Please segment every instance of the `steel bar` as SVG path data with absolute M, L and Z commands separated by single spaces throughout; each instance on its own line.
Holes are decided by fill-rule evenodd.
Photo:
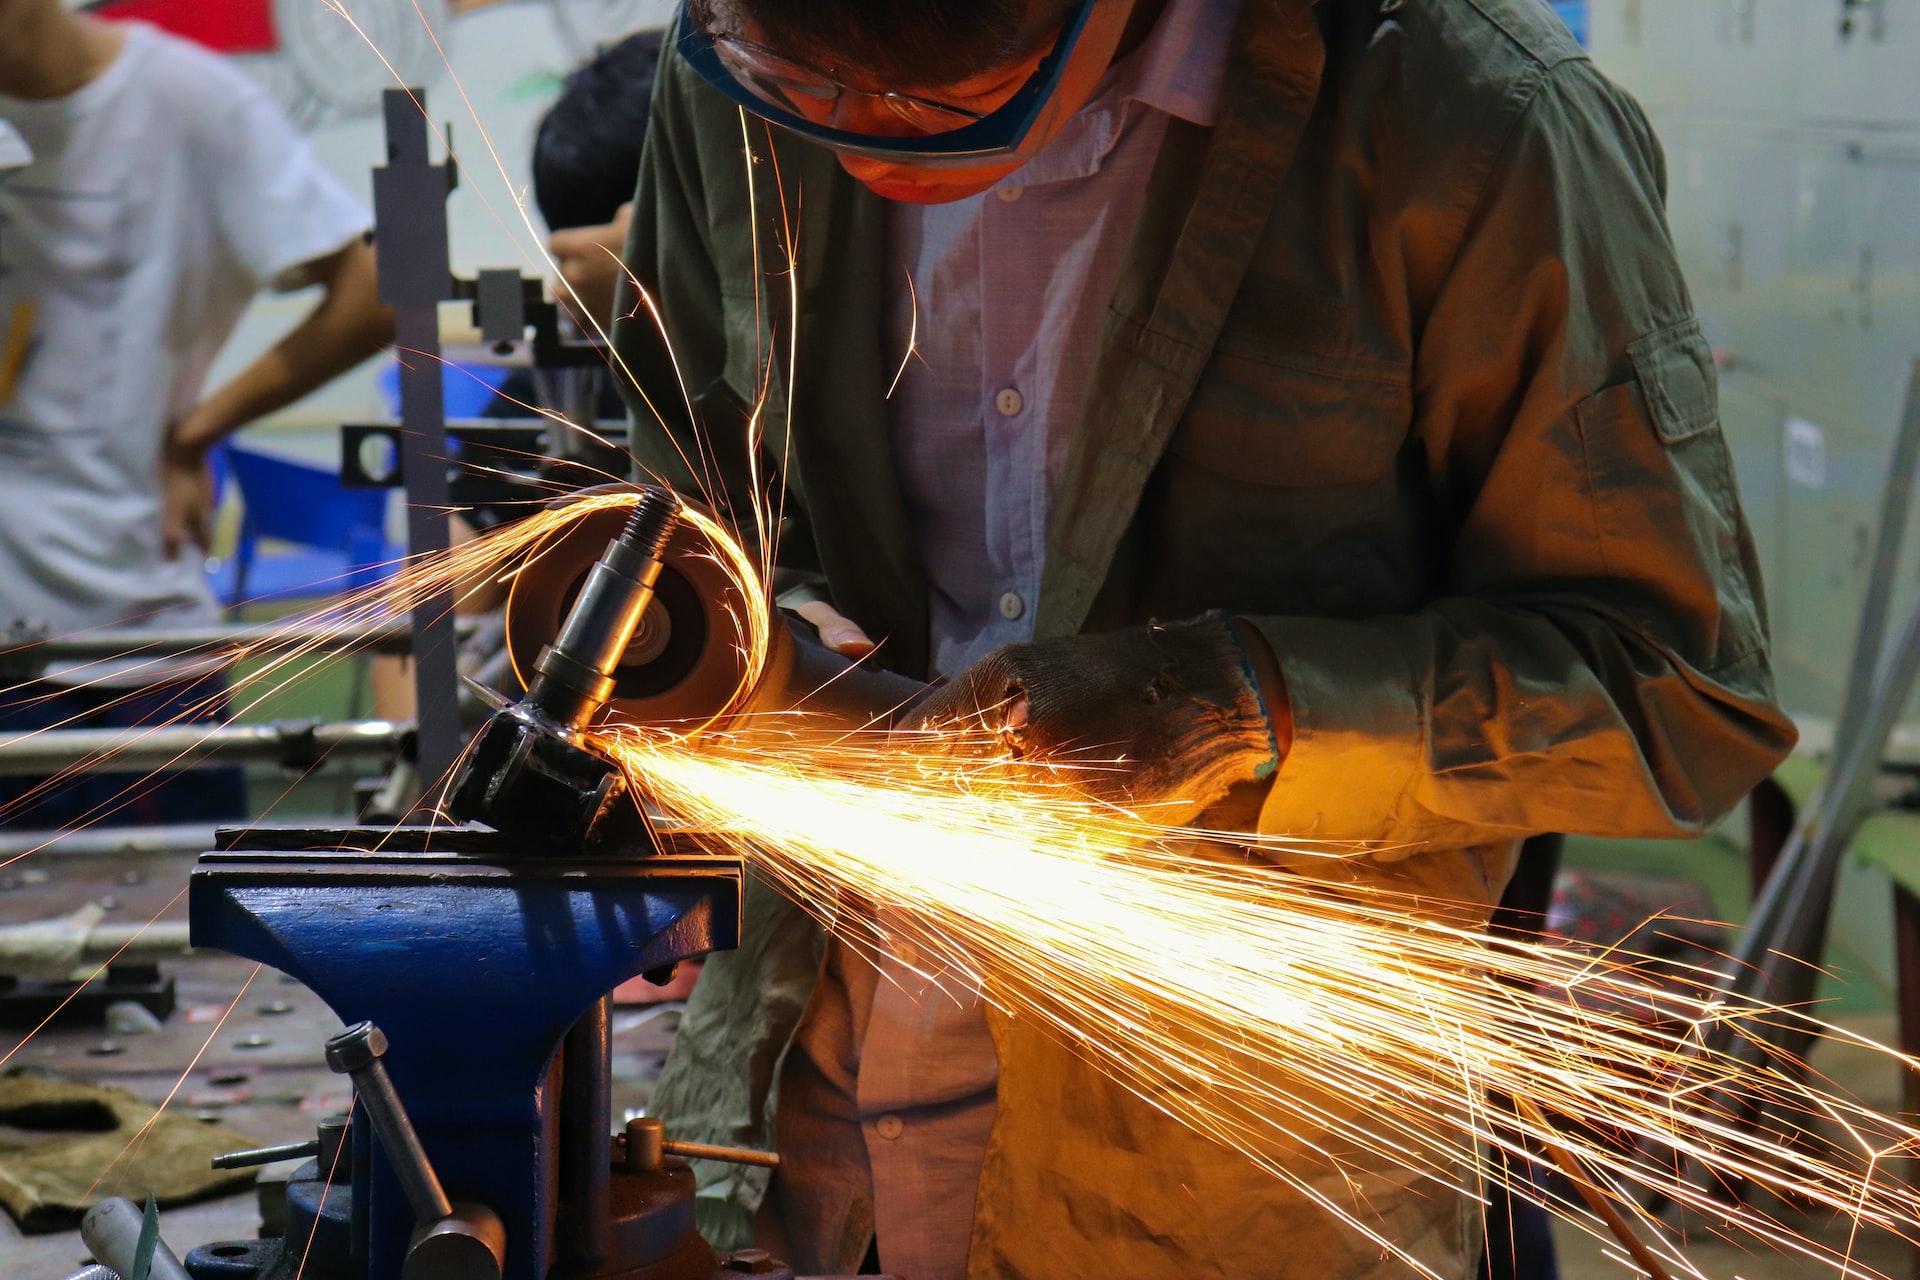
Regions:
M 452 1216 L 452 1206 L 381 1060 L 388 1046 L 385 1037 L 374 1024 L 362 1020 L 331 1039 L 325 1049 L 329 1068 L 352 1079 L 358 1104 L 365 1110 L 376 1136 L 419 1224 L 430 1224 Z
M 453 296 L 446 208 L 453 172 L 449 165 L 430 162 L 423 89 L 387 89 L 382 96 L 389 163 L 373 171 L 380 298 L 395 309 L 401 395 L 401 472 L 407 493 L 408 553 L 415 559 L 448 548 L 450 496 L 437 306 Z M 431 793 L 450 770 L 461 748 L 451 590 L 422 601 L 412 612 L 419 767 Z
M 40 830 L 0 829 L 0 862 L 30 853 L 35 856 L 102 857 L 141 855 L 197 854 L 215 847 L 215 825 L 182 824 L 178 825 L 118 827 L 97 825 L 74 829 Z
M 1777 1000 L 1783 979 L 1790 970 L 1813 970 L 1820 957 L 1808 953 L 1824 932 L 1832 886 L 1839 863 L 1871 807 L 1872 787 L 1889 740 L 1920 673 L 1920 603 L 1915 604 L 1897 644 L 1874 684 L 1870 710 L 1850 742 L 1836 745 L 1836 756 L 1819 804 L 1811 808 L 1810 820 L 1797 828 L 1768 883 L 1769 892 L 1782 871 L 1789 872 L 1777 892 L 1783 904 L 1776 927 L 1767 935 L 1750 934 L 1744 941 L 1737 958 L 1754 967 L 1754 989 L 1764 997 L 1771 991 Z
M 1671 1280 L 1670 1273 L 1634 1231 L 1608 1194 L 1599 1187 L 1588 1169 L 1570 1149 L 1546 1136 L 1557 1132 L 1532 1100 L 1524 1097 L 1516 1097 L 1512 1100 L 1536 1129 L 1535 1137 L 1548 1152 L 1561 1172 L 1574 1186 L 1588 1206 L 1603 1222 L 1626 1250 L 1634 1262 L 1652 1280 Z
M 125 658 L 151 658 L 185 655 L 232 656 L 268 656 L 295 653 L 411 652 L 412 632 L 407 623 L 395 622 L 375 627 L 337 627 L 304 623 L 162 630 L 108 629 L 45 639 L 28 639 L 0 649 L 0 664 L 32 661 L 46 664 L 108 661 Z
M 82 1240 L 97 1260 L 122 1277 L 132 1277 L 144 1216 L 141 1209 L 123 1197 L 112 1197 L 102 1201 L 86 1214 L 81 1226 Z M 163 1238 L 155 1243 L 150 1261 L 149 1280 L 190 1280 L 189 1274 Z
M 39 777 L 64 773 L 139 772 L 261 762 L 302 770 L 329 759 L 381 759 L 404 751 L 414 730 L 411 723 L 373 720 L 330 723 L 287 723 L 271 725 L 192 725 L 156 728 L 55 730 L 0 734 L 0 776 Z
M 321 1154 L 321 1144 L 318 1138 L 306 1141 L 225 1153 L 211 1157 L 211 1168 L 216 1169 L 246 1168 L 269 1164 L 284 1160 L 314 1158 Z
M 782 1161 L 777 1153 L 668 1139 L 662 1143 L 663 1153 L 690 1159 L 705 1159 L 777 1169 Z
M 1886 624 L 1908 521 L 1916 469 L 1920 464 L 1920 360 L 1912 363 L 1907 398 L 1882 495 L 1879 528 L 1826 782 L 1800 814 L 1794 830 L 1755 899 L 1727 985 L 1729 994 L 1789 1002 L 1810 997 L 1819 957 L 1790 948 L 1819 949 L 1840 858 L 1864 818 L 1881 758 L 1915 678 L 1883 679 L 1899 674 L 1908 643 L 1890 657 L 1884 654 Z M 1731 1023 L 1720 1023 L 1707 1038 L 1710 1049 L 1726 1050 L 1736 1032 Z M 1803 974 L 1784 975 L 1781 964 L 1796 961 Z M 1767 985 L 1784 979 L 1790 989 L 1774 990 Z M 1908 623 L 1909 640 L 1920 614 Z

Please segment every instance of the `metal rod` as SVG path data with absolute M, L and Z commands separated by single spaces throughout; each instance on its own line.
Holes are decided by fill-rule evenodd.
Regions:
M 665 1154 L 694 1159 L 708 1159 L 767 1168 L 778 1168 L 781 1161 L 777 1153 L 675 1140 L 665 1140 L 662 1145 Z
M 253 762 L 275 763 L 290 768 L 309 768 L 326 758 L 383 758 L 402 752 L 414 728 L 410 723 L 373 720 L 317 724 L 237 725 L 200 724 L 159 728 L 51 730 L 0 734 L 0 777 L 39 777 L 61 773 L 140 772 Z
M 32 852 L 35 856 L 101 857 L 134 854 L 161 856 L 172 854 L 196 854 L 215 848 L 215 825 L 182 824 L 178 825 L 119 827 L 97 825 L 76 829 L 15 830 L 0 828 L 0 861 Z
M 1872 735 L 1861 739 L 1882 673 L 1887 615 L 1907 529 L 1916 467 L 1920 469 L 1920 357 L 1915 357 L 1908 377 L 1907 398 L 1880 496 L 1880 530 L 1874 540 L 1874 554 L 1847 671 L 1847 681 L 1834 731 L 1834 765 L 1825 784 L 1805 808 L 1755 900 L 1726 990 L 1735 996 L 1753 996 L 1761 983 L 1760 959 L 1779 942 L 1786 912 L 1815 909 L 1822 922 L 1832 903 L 1832 875 L 1810 875 L 1818 825 L 1844 830 L 1850 842 L 1856 822 L 1844 813 L 1872 792 L 1872 770 L 1861 776 L 1855 746 L 1872 742 Z M 1734 1035 L 1731 1023 L 1720 1023 L 1706 1043 L 1723 1051 Z M 1821 893 L 1817 903 L 1802 902 L 1794 894 L 1812 888 Z M 1871 752 L 1876 769 L 1886 746 L 1882 736 Z
M 227 1169 L 252 1167 L 289 1159 L 318 1157 L 322 1146 L 317 1138 L 307 1141 L 214 1155 L 211 1160 L 211 1167 L 215 1169 Z
M 1553 1138 L 1557 1132 L 1532 1099 L 1516 1095 L 1511 1100 L 1537 1130 L 1533 1136 L 1554 1160 L 1556 1165 L 1575 1187 L 1588 1206 L 1604 1223 L 1650 1280 L 1671 1280 L 1670 1274 L 1634 1230 L 1576 1155 Z
M 1811 939 L 1818 940 L 1830 902 L 1832 881 L 1842 856 L 1866 815 L 1880 760 L 1920 671 L 1920 606 L 1917 602 L 1871 693 L 1870 711 L 1855 734 L 1836 746 L 1837 754 L 1819 797 L 1803 814 L 1766 883 L 1737 951 L 1729 990 L 1736 994 L 1771 998 L 1769 984 L 1782 976 L 1784 966 L 1800 967 L 1819 959 L 1803 954 Z M 1722 1050 L 1732 1043 L 1736 1028 L 1729 1022 L 1717 1025 L 1708 1047 Z
M 1912 361 L 1907 395 L 1883 489 L 1876 541 L 1850 663 L 1842 706 L 1836 725 L 1835 745 L 1850 739 L 1858 731 L 1867 713 L 1883 654 L 1892 590 L 1908 525 L 1916 467 L 1920 465 L 1920 356 Z
M 412 651 L 412 628 L 399 622 L 373 627 L 334 627 L 297 622 L 290 625 L 269 625 L 159 630 L 109 629 L 42 639 L 27 639 L 0 647 L 0 664 L 29 660 L 59 663 L 206 654 L 210 655 L 265 656 L 298 652 L 343 653 L 366 651 L 403 654 Z M 463 629 L 470 633 L 473 625 L 468 621 Z
M 111 1197 L 101 1202 L 86 1214 L 81 1225 L 81 1237 L 95 1259 L 123 1277 L 133 1275 L 135 1255 L 144 1219 L 143 1210 L 123 1197 Z M 191 1280 L 187 1272 L 165 1240 L 158 1240 L 153 1250 L 149 1273 L 150 1280 Z
M 325 1055 L 331 1070 L 350 1076 L 358 1102 L 365 1110 L 378 1140 L 419 1224 L 435 1223 L 452 1216 L 453 1209 L 380 1059 L 388 1047 L 384 1035 L 370 1021 L 354 1024 L 328 1042 Z

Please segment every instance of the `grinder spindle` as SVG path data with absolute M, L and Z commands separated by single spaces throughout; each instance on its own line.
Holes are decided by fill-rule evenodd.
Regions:
M 576 730 L 584 728 L 608 701 L 615 686 L 614 671 L 642 624 L 662 569 L 665 546 L 680 522 L 681 503 L 669 490 L 650 488 L 643 491 L 622 532 L 607 547 L 584 581 L 559 638 L 541 652 L 534 678 L 522 703 L 538 718 Z
M 620 824 L 606 821 L 626 792 L 625 778 L 614 764 L 579 744 L 578 735 L 605 706 L 615 687 L 615 670 L 648 617 L 666 546 L 682 518 L 680 502 L 669 490 L 645 488 L 622 531 L 611 541 L 585 578 L 557 639 L 541 651 L 528 692 L 519 702 L 495 712 L 479 732 L 448 793 L 447 805 L 457 818 L 479 821 L 554 852 L 571 852 L 618 837 Z M 643 822 L 636 805 L 625 806 L 633 823 Z

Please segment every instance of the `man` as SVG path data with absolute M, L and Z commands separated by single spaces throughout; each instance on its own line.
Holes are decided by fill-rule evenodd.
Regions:
M 535 133 L 532 172 L 535 201 L 552 235 L 549 248 L 560 275 L 579 304 L 602 331 L 612 326 L 613 293 L 622 273 L 618 255 L 625 244 L 655 70 L 660 58 L 662 31 L 639 32 L 602 51 L 570 73 L 561 95 L 541 120 Z
M 1663 160 L 1642 116 L 1533 0 L 690 0 L 660 74 L 627 262 L 662 308 L 698 423 L 677 415 L 667 355 L 643 323 L 616 335 L 665 424 L 638 434 L 644 466 L 687 487 L 696 428 L 711 435 L 721 498 L 744 509 L 749 460 L 737 423 L 767 352 L 798 349 L 775 370 L 759 467 L 788 486 L 778 586 L 834 643 L 944 684 L 920 710 L 926 719 L 985 722 L 1030 758 L 1121 761 L 1087 778 L 1095 791 L 1223 830 L 1375 841 L 1390 849 L 1350 869 L 1368 881 L 1491 909 L 1527 834 L 1692 835 L 1714 823 L 1789 750 L 1794 732 L 1774 702 L 1754 562 L 1717 419 L 1713 369 L 1663 226 Z M 676 1135 L 781 1148 L 777 1177 L 703 1168 L 702 1225 L 732 1244 L 757 1232 L 807 1272 L 878 1266 L 911 1277 L 1400 1277 L 1410 1268 L 1267 1175 L 1133 1099 L 1030 1026 L 935 997 L 896 956 L 869 965 L 756 884 L 740 950 L 710 960 L 654 1102 Z M 1437 1276 L 1469 1275 L 1481 1247 L 1477 1207 L 1376 1160 L 1334 1170 L 1303 1158 L 1294 1172 Z M 796 258 L 798 332 L 786 333 L 786 229 Z
M 214 508 L 210 450 L 236 429 L 299 398 L 377 351 L 391 336 L 391 316 L 378 300 L 367 217 L 258 87 L 219 57 L 144 25 L 110 23 L 69 11 L 60 0 L 0 0 L 0 115 L 21 142 L 24 165 L 0 178 L 0 325 L 6 326 L 0 375 L 0 625 L 20 621 L 60 635 L 98 627 L 209 625 L 219 618 L 201 568 Z M 145 661 L 50 672 L 47 683 L 11 691 L 0 728 L 147 723 L 213 714 L 219 703 L 219 679 L 190 664 Z M 238 774 L 183 776 L 140 799 L 117 777 L 88 780 L 50 799 L 38 784 L 10 785 L 8 801 L 34 791 L 44 803 L 10 818 L 50 826 L 117 816 L 147 822 L 241 816 Z M 304 322 L 225 385 L 202 398 L 204 377 L 250 298 L 263 287 L 287 290 L 314 286 L 323 294 Z

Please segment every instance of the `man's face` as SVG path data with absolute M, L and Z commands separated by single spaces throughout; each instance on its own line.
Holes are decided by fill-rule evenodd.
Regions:
M 974 118 L 986 116 L 1007 103 L 1028 83 L 1053 48 L 1066 22 L 1079 7 L 1070 0 L 1029 0 L 1020 53 L 959 80 L 933 85 L 904 85 L 821 55 L 809 61 L 833 65 L 833 77 L 852 92 L 830 99 L 793 98 L 790 109 L 812 121 L 844 131 L 879 137 L 910 137 L 923 132 L 887 103 L 883 94 L 903 94 L 922 101 L 959 109 Z M 909 203 L 940 203 L 961 199 L 988 189 L 1025 163 L 1020 156 L 977 167 L 943 167 L 844 154 L 839 159 L 845 171 L 884 198 Z M 1091 95 L 1112 53 L 1094 44 L 1077 50 L 1047 109 L 1036 123 L 1025 151 L 1030 155 L 1054 136 Z M 749 18 L 739 22 L 742 36 L 752 41 L 759 35 Z
M 939 203 L 961 199 L 988 189 L 1025 162 L 1017 158 L 982 167 L 946 168 L 885 161 L 868 157 L 841 155 L 842 168 L 883 198 L 912 203 Z M 853 86 L 878 93 L 889 89 L 984 116 L 1004 105 L 1027 83 L 1050 50 L 1059 28 L 1056 24 L 1023 56 L 952 84 L 927 87 L 884 86 L 875 80 Z M 803 112 L 821 123 L 847 131 L 878 136 L 901 136 L 914 132 L 901 117 L 875 99 L 844 96 L 840 100 L 802 105 Z M 1045 137 L 1052 137 L 1080 103 L 1044 122 Z

